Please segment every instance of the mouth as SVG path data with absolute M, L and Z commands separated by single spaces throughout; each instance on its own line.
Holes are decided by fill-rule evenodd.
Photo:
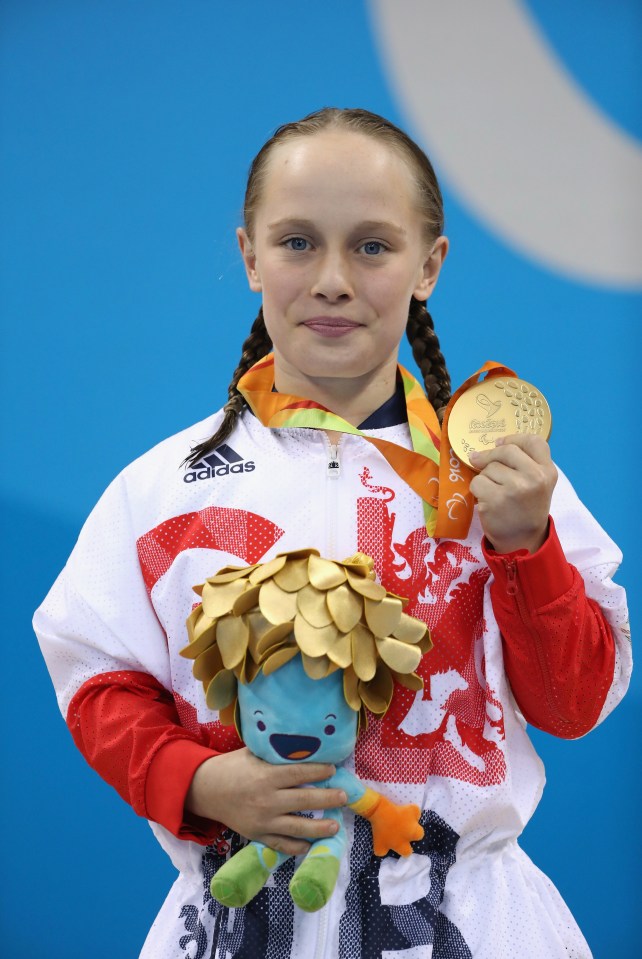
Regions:
M 331 316 L 322 316 L 324 315 L 311 318 L 303 322 L 304 326 L 321 336 L 326 337 L 338 337 L 346 335 L 363 325 L 345 317 Z
M 270 743 L 278 755 L 284 759 L 291 761 L 301 761 L 308 758 L 316 753 L 320 747 L 321 742 L 317 737 L 283 734 L 274 734 L 270 736 Z

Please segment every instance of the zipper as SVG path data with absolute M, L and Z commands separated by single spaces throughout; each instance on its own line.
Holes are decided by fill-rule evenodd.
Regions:
M 505 565 L 507 577 L 507 593 L 511 596 L 518 596 L 516 563 L 513 559 L 508 561 L 505 561 Z M 522 615 L 522 610 L 519 599 L 517 600 L 517 604 L 520 611 L 520 615 Z
M 324 959 L 325 955 L 327 934 L 328 918 L 327 914 L 330 908 L 330 902 L 318 914 L 317 944 L 314 955 L 315 959 Z
M 339 444 L 331 444 L 325 432 L 324 437 L 326 445 L 325 478 L 325 501 L 326 557 L 335 558 L 337 549 L 336 536 L 341 485 L 338 481 L 341 474 L 341 466 L 339 456 Z M 317 914 L 316 942 L 313 954 L 314 959 L 325 959 L 328 947 L 329 914 L 332 908 L 332 896 L 330 902 L 321 910 Z
M 341 487 L 339 482 L 341 471 L 339 455 L 339 444 L 331 444 L 324 433 L 324 438 L 326 442 L 325 485 L 325 502 L 326 556 L 330 558 L 336 558 L 337 545 L 336 540 L 337 518 L 339 506 L 339 495 Z
M 338 480 L 340 473 L 340 464 L 338 456 L 338 445 L 329 444 L 329 453 L 330 457 L 327 464 L 327 470 L 328 478 L 332 480 Z
M 506 591 L 509 596 L 514 597 L 521 621 L 526 627 L 533 641 L 542 678 L 547 702 L 550 710 L 556 715 L 562 724 L 569 725 L 568 721 L 562 715 L 555 704 L 552 685 L 546 663 L 542 643 L 539 635 L 532 625 L 529 613 L 522 590 L 520 590 L 517 569 L 517 564 L 515 560 L 504 560 L 507 578 L 507 586 Z

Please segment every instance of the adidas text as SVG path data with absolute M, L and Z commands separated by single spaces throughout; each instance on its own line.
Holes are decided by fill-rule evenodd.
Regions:
M 253 471 L 256 467 L 253 461 L 244 461 L 242 456 L 224 442 L 212 452 L 204 456 L 195 464 L 194 468 L 184 475 L 184 482 L 191 483 L 200 480 L 206 480 L 221 476 Z
M 230 474 L 237 474 L 245 472 L 251 472 L 256 468 L 253 460 L 241 463 L 227 464 L 217 467 L 205 467 L 189 471 L 183 477 L 185 483 L 191 483 L 200 480 L 214 479 L 217 476 L 222 476 Z

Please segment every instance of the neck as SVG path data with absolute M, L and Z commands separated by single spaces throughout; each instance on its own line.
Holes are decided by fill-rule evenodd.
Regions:
M 281 393 L 290 394 L 311 400 L 322 405 L 354 426 L 358 426 L 394 394 L 396 387 L 396 357 L 384 366 L 361 376 L 349 377 L 310 377 L 297 370 L 288 369 L 279 359 L 275 352 L 275 387 Z

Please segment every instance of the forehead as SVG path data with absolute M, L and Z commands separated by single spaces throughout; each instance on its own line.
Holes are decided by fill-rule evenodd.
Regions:
M 259 708 L 274 716 L 283 716 L 287 718 L 308 716 L 313 722 L 331 712 L 343 719 L 355 715 L 346 702 L 343 690 L 343 674 L 341 670 L 335 672 L 323 679 L 313 680 L 304 671 L 301 656 L 297 656 L 267 676 L 261 670 L 251 683 L 238 685 L 238 699 L 242 712 L 246 715 Z M 283 709 L 286 702 L 288 709 Z
M 372 219 L 376 210 L 409 217 L 418 215 L 418 191 L 409 161 L 392 145 L 362 133 L 346 130 L 325 130 L 312 135 L 295 137 L 274 147 L 268 159 L 262 186 L 258 214 L 285 216 L 298 213 L 298 208 L 305 205 L 324 210 L 328 207 L 367 211 Z

